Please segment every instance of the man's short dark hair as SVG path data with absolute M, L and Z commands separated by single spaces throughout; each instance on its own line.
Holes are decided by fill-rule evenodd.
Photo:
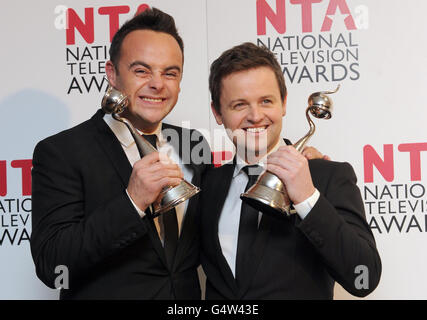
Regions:
M 222 85 L 222 79 L 233 73 L 265 66 L 271 68 L 276 77 L 282 101 L 286 98 L 287 90 L 281 68 L 272 52 L 264 47 L 259 47 L 252 43 L 247 42 L 234 47 L 222 53 L 222 55 L 213 62 L 210 69 L 209 82 L 209 87 L 211 94 L 212 103 L 216 111 L 220 114 L 220 101 Z
M 123 24 L 121 28 L 117 31 L 112 40 L 109 52 L 110 58 L 118 73 L 118 62 L 120 58 L 120 52 L 122 43 L 126 35 L 136 30 L 148 30 L 165 33 L 170 35 L 177 41 L 184 57 L 184 46 L 183 41 L 178 32 L 173 17 L 166 13 L 156 8 L 148 8 Z

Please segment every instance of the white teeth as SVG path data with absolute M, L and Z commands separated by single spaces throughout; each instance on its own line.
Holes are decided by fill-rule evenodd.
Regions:
M 255 128 L 247 128 L 246 131 L 254 133 L 258 133 L 264 131 L 265 131 L 266 127 L 259 127 Z
M 154 98 L 142 97 L 142 100 L 150 102 L 160 102 L 163 100 L 160 98 Z

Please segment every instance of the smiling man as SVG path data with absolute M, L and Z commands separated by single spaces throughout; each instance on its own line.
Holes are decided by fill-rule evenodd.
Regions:
M 212 63 L 209 81 L 212 100 L 212 111 L 218 124 L 223 124 L 236 148 L 236 156 L 231 163 L 208 170 L 203 179 L 201 209 L 202 265 L 207 276 L 206 299 L 332 299 L 335 280 L 355 296 L 365 296 L 374 290 L 380 279 L 381 263 L 372 233 L 366 222 L 364 208 L 353 169 L 348 163 L 340 163 L 318 159 L 309 161 L 292 147 L 290 141 L 281 138 L 282 120 L 286 113 L 286 88 L 281 68 L 271 52 L 250 43 L 245 43 L 226 51 Z M 285 185 L 296 212 L 288 216 L 276 216 L 257 211 L 240 200 L 240 195 L 253 184 L 264 167 L 278 176 Z M 359 270 L 361 265 L 365 271 L 362 282 Z
M 123 116 L 130 120 L 136 127 L 147 133 L 155 132 L 162 120 L 173 108 L 177 102 L 183 70 L 183 52 L 178 41 L 174 37 L 167 33 L 143 29 L 130 32 L 122 41 L 119 58 L 113 55 L 106 65 L 107 75 L 112 86 L 128 95 L 130 108 L 125 109 Z
M 160 161 L 160 154 L 155 152 L 141 158 L 133 138 L 125 125 L 100 110 L 89 120 L 75 127 L 43 140 L 36 146 L 33 157 L 32 202 L 33 200 L 31 247 L 38 277 L 49 287 L 57 288 L 57 266 L 66 267 L 69 275 L 68 286 L 61 289 L 60 299 L 200 299 L 201 295 L 197 270 L 199 263 L 199 243 L 196 222 L 198 195 L 154 219 L 148 216 L 149 206 L 157 198 L 164 187 L 178 185 L 183 177 L 198 186 L 206 164 L 202 161 L 186 163 L 181 162 L 183 142 L 190 144 L 189 151 L 196 145 L 205 153 L 199 158 L 210 160 L 209 146 L 200 133 L 162 123 L 177 102 L 183 70 L 183 42 L 177 32 L 173 17 L 155 8 L 147 10 L 125 23 L 116 33 L 111 43 L 110 58 L 106 65 L 106 72 L 111 85 L 128 96 L 129 104 L 122 116 L 128 119 L 138 131 L 152 141 L 153 146 L 169 149 L 169 161 Z M 191 137 L 191 141 L 183 141 L 183 137 Z
M 236 73 L 231 74 L 222 80 L 222 89 L 219 103 L 225 107 L 219 111 L 215 108 L 212 109 L 218 124 L 223 124 L 229 134 L 236 145 L 237 149 L 241 156 L 244 150 L 245 154 L 242 158 L 249 162 L 255 162 L 256 158 L 270 152 L 280 140 L 280 135 L 282 118 L 285 114 L 285 103 L 279 91 L 275 92 L 265 89 L 276 88 L 274 75 L 272 76 L 273 71 L 267 67 L 261 67 L 258 69 L 251 69 Z

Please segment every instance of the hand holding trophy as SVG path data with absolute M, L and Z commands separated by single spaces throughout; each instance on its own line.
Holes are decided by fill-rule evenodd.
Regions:
M 260 175 L 256 183 L 248 189 L 246 193 L 241 194 L 240 198 L 256 209 L 268 213 L 275 215 L 282 214 L 290 215 L 291 202 L 288 195 L 284 184 L 278 177 L 270 172 L 267 171 Z M 340 85 L 333 91 L 328 91 L 316 92 L 310 95 L 308 101 L 308 106 L 306 109 L 306 117 L 309 124 L 309 132 L 293 145 L 297 151 L 301 152 L 308 141 L 313 135 L 315 131 L 315 125 L 309 116 L 310 114 L 319 119 L 330 119 L 332 115 L 333 104 L 328 95 L 337 92 L 340 86 Z
M 111 114 L 114 119 L 123 123 L 126 125 L 135 141 L 141 157 L 157 151 L 151 144 L 138 133 L 128 119 L 118 116 L 124 111 L 128 104 L 128 97 L 114 88 L 109 84 L 101 103 L 101 107 L 106 114 Z M 163 189 L 157 199 L 152 205 L 153 211 L 151 216 L 155 217 L 173 208 L 182 202 L 190 198 L 199 192 L 201 190 L 192 184 L 183 179 L 179 185 L 174 187 L 167 187 Z

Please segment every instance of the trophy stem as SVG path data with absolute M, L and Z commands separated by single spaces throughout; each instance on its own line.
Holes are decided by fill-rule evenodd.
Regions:
M 199 192 L 201 190 L 192 184 L 183 179 L 178 186 L 173 187 L 169 186 L 164 187 L 157 199 L 155 201 L 152 206 L 153 212 L 151 215 L 153 218 L 172 209 L 179 204 L 187 200 Z M 141 157 L 158 151 L 149 142 L 140 135 L 128 119 L 120 117 L 117 113 L 113 113 L 112 115 L 114 119 L 123 123 L 126 125 L 134 139 Z
M 301 152 L 306 144 L 313 135 L 315 132 L 315 128 L 316 128 L 314 123 L 309 116 L 310 106 L 306 109 L 306 117 L 309 124 L 309 130 L 307 134 L 299 140 L 293 145 L 297 151 Z
M 125 118 L 123 118 L 119 116 L 115 113 L 112 114 L 112 115 L 114 119 L 123 123 L 126 125 L 134 139 L 139 152 L 141 157 L 157 151 L 146 139 L 143 139 L 130 122 Z
M 119 116 L 128 106 L 129 101 L 127 96 L 123 93 L 115 89 L 109 84 L 102 100 L 101 105 L 103 111 L 107 114 L 111 114 L 114 119 L 125 124 L 134 139 L 140 155 L 141 157 L 158 151 L 149 142 L 140 135 L 128 119 Z M 152 205 L 152 213 L 148 213 L 153 218 L 174 208 L 174 207 L 198 193 L 200 189 L 192 184 L 183 179 L 182 179 L 179 185 L 175 186 L 176 187 L 168 186 L 164 187 L 155 201 Z

